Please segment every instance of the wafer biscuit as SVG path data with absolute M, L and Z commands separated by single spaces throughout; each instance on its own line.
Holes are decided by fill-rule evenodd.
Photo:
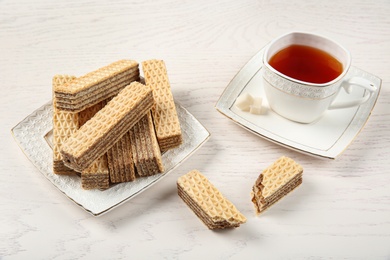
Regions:
M 236 207 L 222 195 L 222 194 L 214 185 L 210 183 L 208 179 L 197 170 L 193 170 L 179 178 L 177 182 L 178 192 L 179 195 L 183 200 L 205 224 L 210 229 L 219 229 L 237 227 L 241 224 L 246 222 L 246 219 L 244 215 L 238 211 Z
M 264 170 L 259 176 L 253 186 L 251 194 L 253 203 L 257 214 L 262 212 L 278 201 L 302 183 L 302 176 L 303 170 L 302 166 L 297 163 L 292 159 L 284 156 L 282 156 L 271 165 Z
M 109 99 L 109 98 L 114 96 L 119 93 L 120 90 L 125 86 L 129 84 L 129 82 L 137 81 L 139 78 L 139 70 L 137 69 L 134 73 L 125 76 L 121 79 L 117 81 L 112 81 L 112 86 L 104 90 L 98 89 L 87 94 L 81 97 L 74 100 L 72 99 L 66 99 L 68 100 L 61 99 L 57 102 L 57 106 L 64 110 L 68 110 L 71 112 L 76 112 L 84 109 L 105 98 L 105 100 Z
M 154 103 L 153 95 L 150 87 L 144 85 L 138 82 L 134 82 L 125 88 L 116 96 L 102 109 L 92 118 L 88 121 L 68 139 L 64 143 L 61 150 L 65 165 L 77 171 L 81 171 L 86 168 L 94 161 L 105 153 L 132 127 L 137 123 L 139 119 L 143 116 L 150 110 Z
M 88 167 L 81 172 L 81 185 L 83 189 L 105 189 L 109 188 L 109 171 L 106 154 L 104 154 L 97 159 Z M 103 101 L 78 113 L 79 117 L 79 125 L 80 127 L 93 117 L 96 113 L 102 109 L 107 102 Z
M 100 103 L 78 113 L 71 113 L 67 111 L 59 110 L 55 105 L 56 99 L 53 95 L 53 172 L 56 174 L 72 174 L 77 172 L 67 167 L 63 163 L 62 157 L 60 150 L 63 142 L 67 139 L 83 125 L 87 121 L 102 108 L 103 104 Z M 96 188 L 105 189 L 109 187 L 107 161 L 106 157 L 104 156 L 95 161 L 91 166 L 84 170 L 81 174 L 81 186 L 85 189 L 92 189 Z M 55 75 L 53 78 L 53 88 L 59 85 L 63 85 L 75 79 L 77 77 L 65 75 Z
M 132 151 L 130 139 L 130 132 L 128 132 L 108 150 L 107 155 L 109 169 L 110 179 L 111 183 L 116 183 L 127 182 L 135 180 L 135 170 Z
M 133 181 L 135 180 L 135 170 L 133 158 L 130 141 L 130 132 L 125 133 L 121 139 L 112 146 L 107 152 L 107 157 L 109 170 L 110 180 L 111 183 L 119 183 Z
M 65 140 L 70 136 L 79 128 L 78 115 L 77 113 L 68 113 L 70 112 L 60 110 L 56 108 L 56 99 L 53 94 L 53 172 L 56 174 L 73 174 L 76 172 L 69 168 L 64 165 L 60 151 L 62 145 Z M 53 89 L 61 85 L 63 85 L 75 79 L 75 76 L 63 75 L 55 75 L 52 80 L 52 85 Z
M 146 84 L 152 88 L 156 103 L 152 110 L 152 114 L 158 142 L 161 150 L 165 151 L 181 144 L 182 142 L 182 137 L 180 125 L 174 101 L 171 90 L 166 68 L 164 61 L 160 60 L 149 60 L 143 62 L 142 65 Z
M 98 103 L 115 95 L 126 86 L 134 81 L 139 80 L 139 75 L 138 62 L 131 60 L 120 60 L 78 78 L 66 84 L 58 86 L 54 88 L 54 94 L 57 100 L 56 106 L 60 109 L 73 112 L 79 112 L 86 108 Z
M 148 176 L 163 172 L 164 169 L 159 145 L 156 138 L 152 117 L 149 111 L 144 117 L 140 119 L 138 123 L 130 130 L 130 134 L 132 151 L 134 162 L 139 176 Z

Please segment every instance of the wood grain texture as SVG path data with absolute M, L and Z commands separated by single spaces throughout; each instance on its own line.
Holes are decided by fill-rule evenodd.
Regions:
M 96 1 L 0 0 L 0 87 L 2 91 L 0 106 L 1 139 L 3 147 L 0 151 L 0 231 L 0 259 L 127 259 L 131 258 L 148 259 L 315 259 L 390 259 L 390 253 L 390 29 L 390 4 L 389 0 L 369 1 L 256 1 L 252 0 L 236 1 L 183 1 L 173 0 L 151 1 Z M 51 79 L 54 74 L 82 75 L 103 65 L 124 58 L 140 61 L 155 58 L 165 60 L 175 99 L 191 112 L 211 133 L 211 139 L 188 160 L 157 184 L 120 207 L 97 219 L 89 215 L 60 193 L 34 167 L 22 153 L 10 134 L 10 129 L 33 111 L 51 99 Z M 233 123 L 215 110 L 214 105 L 232 78 L 247 61 L 269 41 L 283 33 L 294 30 L 319 33 L 337 40 L 351 51 L 354 65 L 382 78 L 382 90 L 375 108 L 365 127 L 348 148 L 337 160 L 331 161 L 314 158 L 287 149 L 257 137 Z M 176 179 L 192 169 L 199 169 L 249 220 L 239 228 L 221 232 L 213 232 L 207 229 L 177 196 Z M 250 201 L 250 189 L 260 172 L 282 154 L 293 158 L 304 167 L 303 185 L 258 218 Z

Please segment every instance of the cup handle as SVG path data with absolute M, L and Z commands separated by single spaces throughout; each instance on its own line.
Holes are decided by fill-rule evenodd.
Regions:
M 357 77 L 353 77 L 349 79 L 342 82 L 341 88 L 342 86 L 348 94 L 352 92 L 352 86 L 357 86 L 366 89 L 367 91 L 363 97 L 362 98 L 350 101 L 338 102 L 334 102 L 330 105 L 329 110 L 334 109 L 346 108 L 356 106 L 364 103 L 369 100 L 373 92 L 377 91 L 377 87 L 370 81 L 363 78 Z

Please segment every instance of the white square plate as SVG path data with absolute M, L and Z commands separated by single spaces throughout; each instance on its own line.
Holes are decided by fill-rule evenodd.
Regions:
M 263 48 L 240 70 L 226 88 L 216 105 L 216 109 L 234 122 L 255 134 L 266 139 L 281 145 L 307 154 L 324 158 L 334 159 L 343 152 L 363 128 L 370 115 L 374 107 L 380 91 L 381 85 L 381 79 L 371 74 L 352 66 L 345 77 L 360 76 L 374 83 L 377 87 L 377 91 L 373 93 L 369 100 L 363 104 L 352 108 L 332 110 L 327 111 L 320 119 L 313 123 L 309 124 L 303 124 L 294 122 L 286 119 L 280 116 L 268 108 L 266 112 L 261 115 L 255 115 L 237 109 L 234 105 L 236 98 L 244 93 L 248 93 L 254 96 L 261 96 L 263 99 L 263 106 L 268 107 L 268 105 L 263 88 L 262 76 L 261 75 L 262 66 Z M 360 88 L 353 88 L 351 95 L 341 91 L 336 100 L 352 100 L 364 95 L 364 91 Z
M 114 185 L 106 190 L 82 190 L 79 176 L 66 176 L 54 174 L 52 170 L 53 164 L 53 154 L 51 146 L 52 133 L 52 101 L 39 108 L 14 127 L 11 131 L 17 143 L 25 154 L 47 179 L 51 182 L 65 195 L 88 212 L 95 216 L 101 215 L 122 204 L 148 188 L 160 180 L 178 166 L 208 140 L 210 133 L 201 125 L 199 121 L 180 105 L 176 103 L 176 107 L 182 131 L 183 139 L 182 145 L 166 152 L 162 155 L 165 171 L 164 173 L 152 176 L 139 178 L 132 182 L 122 183 Z

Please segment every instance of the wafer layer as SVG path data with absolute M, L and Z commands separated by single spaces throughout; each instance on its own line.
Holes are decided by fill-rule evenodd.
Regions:
M 150 111 L 145 116 L 141 118 L 137 124 L 130 130 L 130 134 L 132 151 L 134 162 L 139 176 L 148 176 L 163 172 L 164 169 L 161 155 L 160 148 L 157 141 L 152 118 Z
M 65 142 L 62 147 L 61 153 L 67 166 L 78 171 L 81 171 L 89 166 L 95 160 L 106 152 L 132 127 L 137 123 L 139 119 L 143 116 L 150 110 L 154 103 L 152 91 L 149 87 L 137 82 L 134 82 L 125 88 L 116 96 L 102 109 L 92 118 L 88 121 Z
M 219 190 L 215 186 L 210 183 L 208 179 L 197 170 L 194 170 L 180 177 L 177 182 L 178 192 L 179 195 L 183 200 L 205 224 L 209 229 L 217 229 L 237 227 L 241 224 L 246 222 L 245 216 L 239 212 L 235 206 L 223 196 Z
M 107 157 L 105 153 L 104 155 L 99 158 L 93 162 L 91 166 L 81 172 L 81 184 L 83 189 L 105 189 L 109 188 L 109 171 L 107 163 Z
M 109 169 L 110 175 L 110 181 L 113 183 L 127 182 L 135 180 L 135 170 L 132 151 L 131 146 L 130 136 L 130 132 L 128 132 L 108 150 L 107 155 Z
M 301 165 L 300 165 L 290 158 L 283 156 L 276 161 L 262 172 L 257 179 L 252 189 L 252 201 L 255 207 L 257 215 L 262 212 L 282 198 L 302 183 L 302 177 L 303 169 Z
M 64 165 L 60 151 L 62 145 L 64 141 L 76 131 L 79 127 L 78 114 L 70 113 L 66 111 L 63 111 L 56 108 L 56 99 L 53 94 L 53 172 L 56 174 L 73 174 L 76 172 L 69 168 Z M 52 80 L 52 84 L 53 90 L 59 86 L 63 85 L 70 82 L 76 78 L 75 76 L 63 75 L 55 75 Z
M 66 84 L 58 86 L 53 90 L 57 100 L 56 106 L 60 109 L 74 112 L 78 112 L 97 103 L 109 98 L 115 95 L 126 86 L 132 82 L 139 79 L 139 73 L 138 64 L 136 61 L 128 60 L 120 60 L 76 79 Z
M 146 85 L 150 86 L 152 88 L 156 103 L 152 110 L 152 113 L 158 142 L 161 150 L 165 151 L 181 144 L 182 142 L 182 137 L 180 124 L 171 90 L 166 68 L 163 60 L 149 60 L 142 63 Z

